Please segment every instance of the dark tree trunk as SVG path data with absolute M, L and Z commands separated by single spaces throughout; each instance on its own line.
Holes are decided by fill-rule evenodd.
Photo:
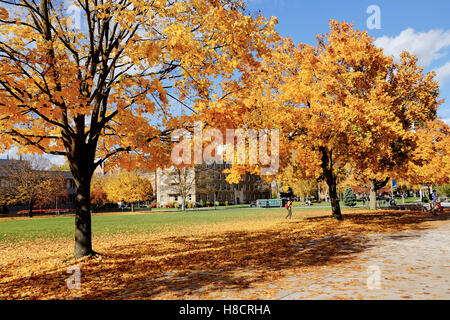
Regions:
M 327 184 L 329 188 L 330 192 L 330 197 L 332 212 L 332 216 L 338 220 L 342 220 L 343 218 L 342 217 L 337 190 L 337 185 L 335 177 L 330 176 L 332 177 L 327 178 Z
M 91 216 L 90 193 L 90 177 L 88 173 L 84 173 L 86 178 L 79 179 L 75 178 L 75 182 L 77 186 L 76 190 L 75 211 L 75 242 L 74 257 L 77 258 L 94 254 L 92 247 L 91 224 Z
M 91 219 L 91 205 L 90 201 L 91 181 L 95 167 L 94 163 L 95 155 L 95 144 L 86 144 L 82 135 L 73 140 L 70 153 L 68 153 L 68 159 L 76 188 L 75 207 L 75 240 L 74 257 L 78 258 L 95 254 L 92 248 Z M 83 132 L 80 128 L 79 132 Z
M 29 202 L 29 209 L 28 207 L 29 211 L 29 214 L 28 214 L 31 219 L 33 216 L 33 202 L 31 199 Z
M 343 220 L 342 216 L 339 202 L 339 198 L 337 190 L 337 181 L 336 177 L 333 172 L 332 151 L 329 156 L 327 150 L 323 147 L 321 147 L 320 150 L 322 154 L 322 163 L 321 165 L 323 172 L 329 191 L 329 195 L 331 203 L 332 216 L 338 220 Z

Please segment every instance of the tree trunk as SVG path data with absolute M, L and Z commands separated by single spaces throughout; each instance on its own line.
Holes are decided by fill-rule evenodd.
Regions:
M 31 199 L 29 202 L 29 209 L 28 207 L 29 211 L 29 214 L 28 214 L 31 219 L 33 216 L 33 202 Z
M 92 248 L 91 217 L 91 205 L 90 201 L 91 181 L 94 170 L 95 148 L 95 144 L 89 145 L 85 144 L 83 136 L 81 139 L 76 139 L 72 143 L 71 150 L 68 154 L 68 159 L 70 167 L 76 187 L 75 208 L 75 240 L 74 257 L 79 258 L 95 254 Z
M 330 196 L 332 212 L 332 216 L 338 220 L 343 220 L 340 207 L 338 194 L 337 191 L 337 187 L 336 180 L 333 176 L 326 180 L 330 191 Z
M 320 150 L 322 154 L 322 161 L 321 165 L 326 182 L 328 187 L 331 204 L 332 216 L 338 220 L 343 220 L 340 207 L 338 194 L 337 189 L 337 181 L 336 177 L 333 172 L 332 152 L 331 150 L 329 156 L 327 150 L 323 147 L 321 147 Z
M 134 202 L 131 202 L 131 212 L 134 212 Z
M 371 180 L 370 189 L 370 200 L 369 198 L 370 204 L 370 209 L 373 210 L 377 209 L 377 205 L 376 200 L 377 191 L 384 187 L 389 182 L 390 178 L 391 177 L 388 177 L 384 180 L 379 180 L 381 181 L 375 180 L 376 179 Z
M 90 178 L 88 179 L 82 179 L 78 181 L 75 179 L 77 186 L 76 190 L 75 213 L 75 242 L 74 257 L 77 258 L 94 254 L 92 247 L 91 222 L 90 197 Z
M 372 181 L 370 188 L 370 197 L 369 195 L 370 208 L 371 210 L 375 210 L 377 209 L 376 196 L 375 184 Z
M 184 200 L 187 199 L 183 196 L 182 195 L 182 199 L 181 210 L 184 211 L 185 211 L 185 205 L 186 201 Z

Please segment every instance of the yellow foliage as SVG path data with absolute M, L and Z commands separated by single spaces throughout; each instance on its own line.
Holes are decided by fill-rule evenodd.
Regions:
M 152 186 L 150 180 L 135 171 L 120 170 L 120 171 L 109 174 L 104 180 L 102 188 L 106 193 L 109 200 L 113 202 L 118 202 L 122 201 L 131 202 L 144 201 L 149 200 L 152 196 Z

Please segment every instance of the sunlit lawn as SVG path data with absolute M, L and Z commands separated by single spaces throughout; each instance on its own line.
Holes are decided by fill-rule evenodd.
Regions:
M 92 219 L 93 234 L 100 235 L 109 235 L 119 233 L 151 233 L 164 231 L 175 230 L 180 227 L 186 228 L 192 226 L 215 224 L 229 222 L 267 221 L 282 218 L 286 215 L 286 210 L 282 208 L 275 208 L 259 209 L 252 208 L 248 209 L 204 210 L 198 211 L 141 213 L 131 214 L 127 213 L 103 214 L 93 214 Z M 74 216 L 64 217 L 37 217 L 31 218 L 25 217 L 18 219 L 0 219 L 0 242 L 8 241 L 27 240 L 39 238 L 72 238 L 74 233 Z M 294 217 L 310 216 L 312 212 L 322 215 L 332 214 L 329 209 L 311 208 L 294 208 Z

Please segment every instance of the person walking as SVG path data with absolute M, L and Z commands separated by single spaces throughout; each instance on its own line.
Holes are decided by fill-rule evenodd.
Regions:
M 287 200 L 289 201 L 287 202 L 285 208 L 286 206 L 287 212 L 288 212 L 286 217 L 285 218 L 285 219 L 290 218 L 288 219 L 292 219 L 292 202 L 291 200 Z

